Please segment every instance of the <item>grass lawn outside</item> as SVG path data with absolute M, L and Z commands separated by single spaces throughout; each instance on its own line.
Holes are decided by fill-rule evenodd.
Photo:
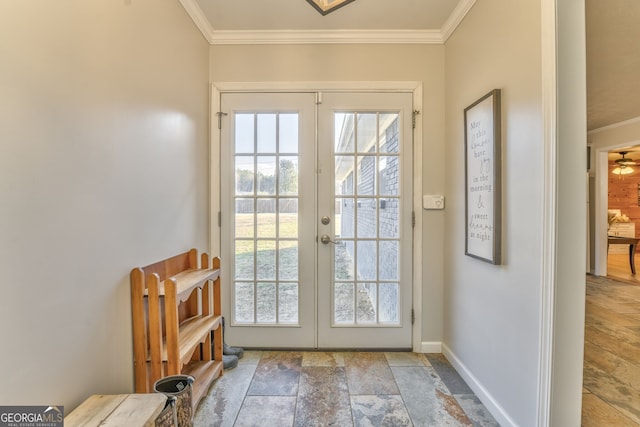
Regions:
M 236 214 L 235 228 L 236 232 L 235 249 L 235 321 L 241 323 L 272 323 L 297 324 L 299 308 L 298 273 L 298 214 L 279 214 L 279 222 L 275 213 Z M 342 324 L 354 323 L 357 312 L 357 323 L 376 323 L 376 293 L 367 288 L 365 284 L 358 284 L 356 290 L 354 282 L 337 282 L 335 286 L 335 322 Z M 335 277 L 344 280 L 353 280 L 355 275 L 353 258 L 344 244 L 335 244 Z

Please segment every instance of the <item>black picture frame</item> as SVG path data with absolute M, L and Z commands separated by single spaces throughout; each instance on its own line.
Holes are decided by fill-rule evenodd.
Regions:
M 501 139 L 501 89 L 494 89 L 464 109 L 465 135 L 464 141 L 465 169 L 465 255 L 496 265 L 501 263 Z

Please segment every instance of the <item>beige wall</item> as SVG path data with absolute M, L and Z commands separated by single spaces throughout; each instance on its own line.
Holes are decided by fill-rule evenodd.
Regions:
M 68 412 L 92 393 L 130 393 L 133 387 L 129 285 L 129 270 L 191 248 L 208 249 L 208 45 L 178 1 L 135 0 L 51 1 L 0 1 L 0 258 L 3 296 L 0 300 L 0 340 L 2 347 L 0 402 L 4 404 L 62 404 Z
M 442 159 L 444 155 L 444 47 L 440 45 L 305 45 L 211 46 L 210 78 L 212 82 L 262 82 L 407 81 L 421 82 L 423 86 L 423 107 L 419 117 L 423 126 L 423 173 L 422 182 L 424 194 L 444 194 L 444 169 Z M 416 206 L 416 212 L 423 215 L 423 256 L 422 341 L 440 343 L 442 339 L 442 322 L 444 211 L 422 211 L 421 206 Z
M 486 0 L 476 4 L 446 44 L 446 187 L 449 200 L 447 204 L 445 258 L 444 337 L 445 353 L 465 376 L 502 425 L 535 426 L 537 411 L 541 268 L 542 216 L 544 171 L 543 166 L 543 126 L 542 117 L 540 1 L 532 0 L 515 2 L 503 0 Z M 502 264 L 496 266 L 465 256 L 465 207 L 463 162 L 464 156 L 464 109 L 494 88 L 502 89 Z

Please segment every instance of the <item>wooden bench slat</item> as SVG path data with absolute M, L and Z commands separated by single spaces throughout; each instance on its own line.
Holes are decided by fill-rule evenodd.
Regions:
M 158 393 L 148 394 L 92 395 L 73 411 L 64 419 L 64 427 L 78 427 L 117 426 L 142 427 L 153 426 L 157 417 L 166 404 L 166 396 Z

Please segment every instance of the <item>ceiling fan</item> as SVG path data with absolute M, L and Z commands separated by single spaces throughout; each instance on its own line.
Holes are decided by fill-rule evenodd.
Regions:
M 619 153 L 622 157 L 619 159 L 615 159 L 615 163 L 621 167 L 631 166 L 633 165 L 637 165 L 637 163 L 635 160 L 628 158 L 624 157 L 629 153 L 626 151 L 620 151 Z
M 639 164 L 635 160 L 625 157 L 628 152 L 626 151 L 620 151 L 621 158 L 613 161 L 617 165 L 611 173 L 618 175 L 620 179 L 624 175 L 628 174 L 633 173 L 634 169 L 630 167 Z

